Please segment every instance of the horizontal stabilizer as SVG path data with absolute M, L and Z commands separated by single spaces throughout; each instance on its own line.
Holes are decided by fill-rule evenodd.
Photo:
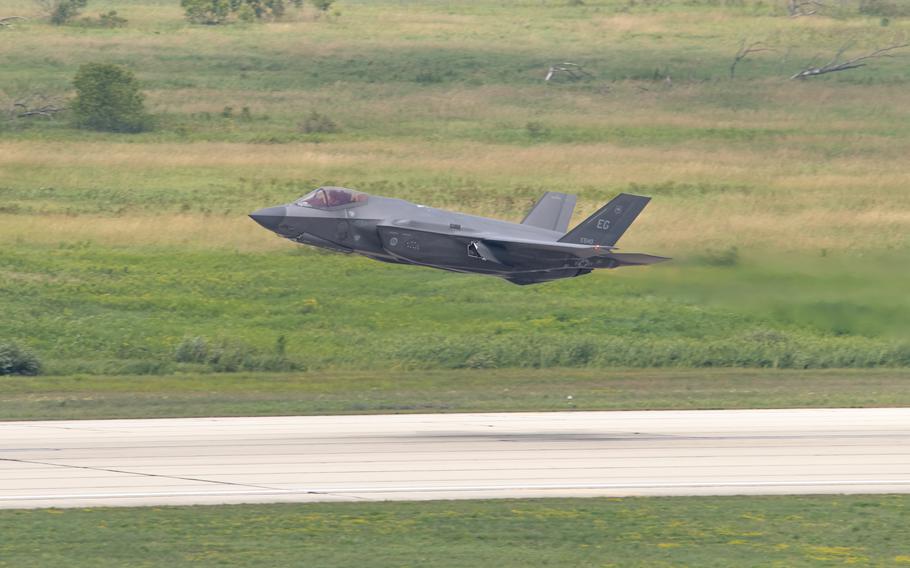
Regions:
M 654 264 L 670 260 L 670 258 L 640 253 L 615 253 L 611 252 L 600 255 L 614 260 L 618 263 L 617 266 L 646 265 Z
M 522 224 L 564 233 L 568 228 L 576 202 L 576 195 L 554 192 L 547 192 L 534 206 L 523 220 Z
M 620 194 L 587 219 L 574 228 L 558 241 L 560 242 L 587 245 L 613 246 L 630 226 L 650 200 L 650 198 L 628 194 Z

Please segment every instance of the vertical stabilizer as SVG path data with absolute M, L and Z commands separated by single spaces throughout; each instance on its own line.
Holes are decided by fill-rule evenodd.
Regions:
M 572 216 L 576 202 L 576 195 L 554 192 L 547 192 L 535 205 L 524 218 L 522 224 L 560 232 L 566 232 Z
M 574 228 L 557 242 L 590 245 L 613 246 L 630 226 L 650 200 L 650 198 L 628 194 L 620 194 L 587 219 Z

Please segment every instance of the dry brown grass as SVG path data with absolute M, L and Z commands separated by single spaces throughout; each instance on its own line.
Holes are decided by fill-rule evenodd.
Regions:
M 148 91 L 151 109 L 179 116 L 249 106 L 257 116 L 272 115 L 273 128 L 293 131 L 296 118 L 313 109 L 328 114 L 343 126 L 343 135 L 319 143 L 257 144 L 214 142 L 1 140 L 0 145 L 0 188 L 120 189 L 195 177 L 214 181 L 315 179 L 381 181 L 452 179 L 491 189 L 469 201 L 430 190 L 418 197 L 426 203 L 513 219 L 521 218 L 524 201 L 507 199 L 515 187 L 537 187 L 581 192 L 578 220 L 600 206 L 604 193 L 627 189 L 634 182 L 657 197 L 624 242 L 628 247 L 683 253 L 711 246 L 759 246 L 785 250 L 906 248 L 910 231 L 910 171 L 905 167 L 910 145 L 904 125 L 910 120 L 910 92 L 903 83 L 866 85 L 819 81 L 791 82 L 782 77 L 730 82 L 679 81 L 666 88 L 648 81 L 611 81 L 608 90 L 558 87 L 537 83 L 475 85 L 466 81 L 426 88 L 404 83 L 326 84 L 303 89 L 264 89 L 231 80 L 221 86 L 169 87 L 166 83 Z M 90 34 L 29 23 L 37 33 L 11 32 L 9 56 L 47 54 L 47 63 L 61 68 L 108 54 L 127 53 L 143 77 L 173 73 L 167 57 L 191 54 L 203 58 L 256 47 L 255 54 L 276 54 L 277 61 L 394 49 L 498 54 L 612 56 L 617 45 L 650 66 L 668 49 L 713 58 L 731 56 L 742 37 L 771 40 L 793 50 L 782 70 L 853 37 L 858 50 L 909 32 L 910 21 L 894 20 L 886 30 L 870 19 L 756 17 L 737 10 L 687 10 L 615 12 L 592 8 L 582 12 L 536 2 L 472 5 L 455 10 L 418 2 L 400 10 L 370 3 L 352 5 L 340 19 L 316 20 L 310 11 L 283 23 L 228 29 L 185 25 L 178 2 L 126 3 L 93 0 L 88 13 L 115 8 L 131 21 L 127 30 Z M 120 216 L 3 215 L 0 240 L 55 243 L 67 240 L 96 240 L 110 244 L 164 244 L 251 249 L 283 247 L 242 216 L 217 216 L 125 207 Z M 505 130 L 520 133 L 534 119 L 558 134 L 629 129 L 640 138 L 575 143 L 520 140 L 500 144 L 489 141 Z M 30 15 L 35 8 L 31 0 L 6 0 L 9 11 Z M 24 204 L 55 212 L 66 209 L 38 198 Z M 755 138 L 704 134 L 708 131 L 752 131 Z M 186 191 L 203 202 L 210 195 L 200 182 Z M 177 57 L 176 69 L 188 61 Z M 673 182 L 677 189 L 656 186 Z
M 218 142 L 177 143 L 47 142 L 32 141 L 0 142 L 0 167 L 83 168 L 225 168 L 252 175 L 267 167 L 270 176 L 296 178 L 348 167 L 366 168 L 375 172 L 406 170 L 517 181 L 523 180 L 570 179 L 572 184 L 605 187 L 630 183 L 651 184 L 671 181 L 753 185 L 761 179 L 760 191 L 779 189 L 794 192 L 791 198 L 802 199 L 812 193 L 863 188 L 862 199 L 879 196 L 900 200 L 900 205 L 906 206 L 906 198 L 889 190 L 908 186 L 910 175 L 902 163 L 870 154 L 815 161 L 812 151 L 782 144 L 762 149 L 729 146 L 707 147 L 695 143 L 664 147 L 638 147 L 604 143 L 592 144 L 542 144 L 531 146 L 488 145 L 466 142 L 383 141 L 339 141 L 331 144 L 291 144 L 271 145 Z M 837 209 L 838 203 L 829 199 L 823 206 Z M 820 195 L 811 195 L 814 202 Z
M 656 199 L 620 244 L 627 250 L 640 249 L 687 256 L 709 248 L 737 247 L 792 252 L 887 250 L 910 246 L 910 211 L 891 211 L 887 206 L 868 209 L 858 214 L 848 211 L 827 210 L 818 207 L 781 213 L 773 211 L 760 201 L 736 199 L 734 203 L 681 205 Z M 38 215 L 0 215 L 0 243 L 7 246 L 24 243 L 54 245 L 85 241 L 117 247 L 148 246 L 170 246 L 255 251 L 274 250 L 294 246 L 267 233 L 243 215 L 166 214 L 129 214 L 116 217 L 83 215 L 77 216 L 44 214 Z M 601 204 L 584 202 L 574 220 L 579 221 Z M 465 213 L 490 214 L 481 208 L 460 207 Z
M 213 169 L 255 179 L 266 169 L 270 178 L 294 180 L 302 176 L 335 178 L 350 170 L 367 171 L 379 177 L 409 171 L 426 176 L 457 176 L 501 183 L 507 188 L 519 183 L 549 183 L 566 190 L 566 179 L 576 186 L 625 188 L 631 181 L 645 186 L 670 182 L 710 188 L 705 195 L 687 193 L 687 186 L 658 195 L 624 245 L 680 253 L 720 245 L 812 251 L 823 249 L 864 250 L 907 246 L 910 233 L 910 173 L 901 162 L 871 153 L 816 162 L 811 150 L 801 150 L 800 144 L 766 148 L 723 146 L 710 149 L 686 144 L 664 148 L 619 146 L 611 144 L 508 146 L 453 142 L 380 141 L 269 145 L 219 143 L 166 144 L 92 142 L 79 144 L 23 141 L 0 143 L 0 181 L 13 181 L 4 168 L 34 168 L 62 174 L 57 180 L 77 186 L 96 176 L 128 176 L 172 168 L 191 172 Z M 6 216 L 3 225 L 4 242 L 17 238 L 33 241 L 96 240 L 107 243 L 168 244 L 249 249 L 277 247 L 278 242 L 264 239 L 258 228 L 243 218 L 195 215 L 152 215 L 131 212 L 120 218 L 106 218 Z M 518 219 L 523 211 L 498 208 L 495 193 L 455 207 L 466 212 Z M 582 195 L 577 218 L 582 219 L 602 203 Z M 453 206 L 444 196 L 427 195 L 423 201 L 430 205 Z
M 75 216 L 45 214 L 40 216 L 0 215 L 0 242 L 4 246 L 13 246 L 25 243 L 55 246 L 83 242 L 87 242 L 115 247 L 160 246 L 225 249 L 247 252 L 274 250 L 292 245 L 267 233 L 246 216 L 229 217 L 210 215 L 133 215 L 113 217 L 85 215 Z

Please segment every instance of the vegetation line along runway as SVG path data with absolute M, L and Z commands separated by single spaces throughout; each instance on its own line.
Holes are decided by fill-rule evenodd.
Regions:
M 348 371 L 293 373 L 184 374 L 173 376 L 108 376 L 14 377 L 0 378 L 0 417 L 11 420 L 334 414 L 380 414 L 384 413 L 682 409 L 910 406 L 910 373 L 906 369 L 838 370 L 708 369 L 604 369 L 504 369 L 471 369 L 430 371 Z

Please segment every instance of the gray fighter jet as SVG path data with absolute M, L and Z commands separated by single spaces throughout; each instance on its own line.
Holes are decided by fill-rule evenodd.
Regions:
M 459 272 L 493 275 L 521 285 L 537 283 L 587 274 L 596 269 L 657 263 L 669 259 L 646 254 L 616 252 L 615 244 L 651 199 L 622 193 L 570 231 L 566 232 L 576 203 L 575 195 L 547 192 L 535 205 L 520 224 L 441 210 L 397 199 L 375 196 L 340 187 L 320 187 L 292 203 L 256 211 L 249 216 L 264 227 L 294 242 L 346 253 L 356 253 L 385 262 L 424 266 Z

